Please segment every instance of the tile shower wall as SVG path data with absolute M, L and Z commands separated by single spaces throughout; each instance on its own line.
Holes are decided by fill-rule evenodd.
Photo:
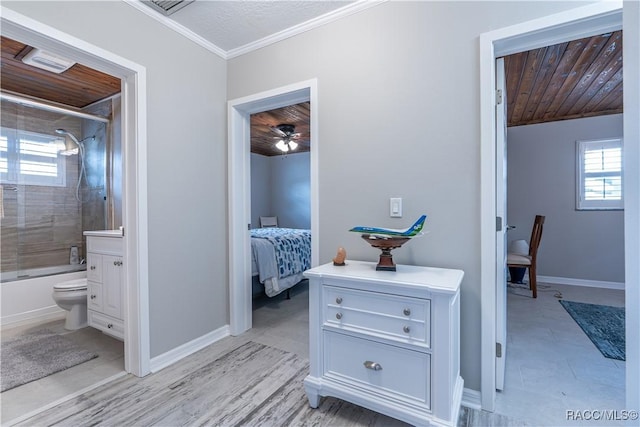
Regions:
M 3 184 L 2 199 L 4 217 L 1 221 L 0 231 L 1 245 L 1 271 L 13 271 L 57 265 L 68 264 L 71 245 L 79 246 L 80 253 L 84 253 L 81 216 L 82 207 L 75 197 L 75 190 L 79 169 L 78 156 L 69 156 L 66 160 L 66 187 Z M 81 119 L 61 115 L 2 101 L 1 106 L 2 127 L 13 128 L 53 135 L 56 128 L 64 128 L 77 135 L 81 135 Z

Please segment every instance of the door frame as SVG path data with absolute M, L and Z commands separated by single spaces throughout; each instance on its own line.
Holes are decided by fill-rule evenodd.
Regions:
M 319 144 L 318 133 L 318 101 L 317 78 L 266 91 L 228 101 L 228 177 L 229 279 L 230 335 L 239 335 L 252 328 L 251 256 L 250 236 L 248 230 L 251 224 L 250 131 L 250 115 L 303 102 L 310 101 L 310 171 L 311 265 L 318 266 L 319 252 L 319 233 L 318 148 Z
M 124 159 L 123 170 L 123 183 L 124 267 L 124 295 L 125 343 L 124 347 L 125 371 L 142 377 L 150 372 L 148 268 L 147 207 L 147 139 L 146 71 L 145 67 L 5 7 L 0 5 L 2 35 L 51 51 L 121 79 L 122 107 L 122 138 Z
M 496 270 L 498 258 L 496 240 L 496 206 L 505 195 L 496 193 L 496 181 L 497 177 L 495 92 L 496 88 L 496 58 L 502 56 L 597 34 L 622 29 L 622 2 L 601 2 L 484 33 L 480 35 L 481 165 L 481 248 L 481 408 L 488 411 L 495 411 L 496 387 L 496 328 L 497 310 L 506 308 L 498 307 L 496 285 Z M 627 345 L 629 357 L 627 364 L 627 379 L 637 373 L 639 339 L 627 334 Z M 629 230 L 638 229 L 638 219 L 625 214 L 625 242 L 634 238 Z M 625 251 L 625 264 L 630 265 L 639 256 L 637 246 L 634 251 Z M 626 188 L 625 202 L 634 207 L 638 202 L 638 196 Z M 637 182 L 639 170 L 625 170 L 625 181 Z M 633 306 L 630 298 L 626 298 L 626 310 L 637 319 L 638 306 Z M 638 283 L 637 273 L 634 278 L 627 274 L 626 283 Z M 627 391 L 630 386 L 627 380 Z M 625 120 L 625 128 L 629 120 Z

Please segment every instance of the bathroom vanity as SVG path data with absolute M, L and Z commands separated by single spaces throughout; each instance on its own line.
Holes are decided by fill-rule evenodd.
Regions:
M 123 245 L 122 232 L 118 230 L 108 230 L 106 231 L 85 231 L 87 246 L 87 295 L 88 325 L 101 330 L 105 333 L 120 340 L 124 340 L 123 298 L 124 294 L 123 265 Z
M 464 383 L 459 371 L 460 357 L 460 285 L 464 272 L 458 270 L 399 265 L 396 271 L 376 271 L 376 263 L 346 260 L 346 266 L 336 266 L 330 263 L 306 271 L 304 275 L 309 278 L 310 354 L 310 373 L 303 382 L 311 407 L 317 408 L 322 396 L 333 396 L 390 416 L 415 425 L 456 426 Z

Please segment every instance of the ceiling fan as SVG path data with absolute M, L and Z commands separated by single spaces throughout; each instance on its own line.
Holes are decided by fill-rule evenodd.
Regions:
M 271 127 L 271 130 L 279 136 L 273 138 L 278 140 L 276 147 L 283 152 L 293 151 L 298 147 L 298 143 L 294 140 L 300 138 L 301 134 L 299 133 L 295 133 L 295 126 L 291 124 L 279 124 L 279 125 Z

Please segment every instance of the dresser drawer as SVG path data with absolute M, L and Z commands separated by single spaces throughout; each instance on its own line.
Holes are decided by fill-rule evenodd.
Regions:
M 324 324 L 339 328 L 344 328 L 382 335 L 388 338 L 404 342 L 419 343 L 430 348 L 430 300 L 417 298 L 407 297 L 328 286 L 323 286 L 325 306 L 323 312 Z
M 112 317 L 90 310 L 88 312 L 88 322 L 89 326 L 96 328 L 101 330 L 107 334 L 124 341 L 124 322 L 121 320 L 112 318 Z
M 375 392 L 390 393 L 403 396 L 429 408 L 430 404 L 430 354 L 410 350 L 329 331 L 323 331 L 324 347 L 324 375 L 335 380 L 358 384 L 365 390 Z

